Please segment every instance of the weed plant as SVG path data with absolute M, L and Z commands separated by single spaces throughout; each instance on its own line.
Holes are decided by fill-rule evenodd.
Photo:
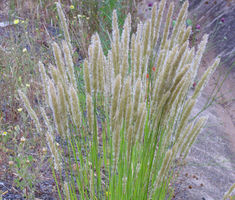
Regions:
M 191 112 L 200 94 L 211 74 L 219 63 L 219 58 L 205 71 L 190 97 L 189 92 L 197 73 L 200 62 L 207 43 L 208 35 L 205 35 L 196 52 L 193 46 L 190 50 L 188 41 L 192 27 L 186 28 L 185 22 L 187 18 L 188 0 L 184 3 L 173 28 L 171 26 L 174 7 L 173 2 L 166 8 L 166 0 L 162 0 L 158 5 L 154 3 L 151 19 L 138 24 L 136 32 L 131 34 L 131 14 L 127 15 L 121 32 L 119 28 L 117 11 L 113 11 L 112 20 L 112 36 L 110 42 L 111 49 L 105 54 L 101 44 L 101 40 L 97 32 L 92 36 L 90 45 L 88 49 L 88 57 L 84 60 L 82 72 L 85 87 L 80 87 L 81 83 L 77 82 L 72 57 L 72 46 L 69 35 L 68 26 L 60 4 L 56 4 L 66 40 L 59 44 L 54 42 L 52 45 L 56 66 L 50 65 L 47 73 L 43 63 L 39 61 L 39 66 L 45 98 L 45 102 L 41 104 L 40 112 L 44 122 L 40 120 L 39 115 L 32 108 L 25 94 L 19 90 L 19 95 L 36 127 L 38 134 L 45 134 L 47 143 L 51 153 L 52 168 L 60 199 L 171 199 L 173 192 L 170 187 L 175 165 L 185 159 L 197 136 L 205 125 L 207 118 L 201 117 L 190 120 Z M 60 138 L 59 145 L 55 142 L 58 135 Z M 163 13 L 167 13 L 166 20 L 163 20 Z M 159 32 L 161 27 L 164 32 Z

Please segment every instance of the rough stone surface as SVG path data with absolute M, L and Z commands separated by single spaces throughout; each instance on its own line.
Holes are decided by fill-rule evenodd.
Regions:
M 228 68 L 235 62 L 235 41 L 234 37 L 235 33 L 235 22 L 234 24 L 235 16 L 235 0 L 210 0 L 206 1 L 198 0 L 189 0 L 189 15 L 192 20 L 196 23 L 200 25 L 201 29 L 201 34 L 205 33 L 210 34 L 209 43 L 207 51 L 213 51 L 217 55 L 221 55 L 223 64 Z M 235 73 L 235 66 L 233 70 Z

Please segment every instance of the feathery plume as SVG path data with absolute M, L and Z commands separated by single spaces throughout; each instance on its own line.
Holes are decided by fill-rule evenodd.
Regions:
M 198 135 L 201 131 L 202 129 L 205 125 L 208 119 L 207 117 L 201 117 L 194 126 L 192 130 L 191 131 L 191 132 L 186 139 L 187 140 L 183 143 L 180 154 L 183 155 L 184 153 L 184 159 L 187 156 L 190 149 L 192 145 L 195 141 Z
M 144 114 L 145 104 L 146 103 L 140 103 L 140 105 L 138 111 L 136 120 L 135 124 L 134 133 L 135 134 L 133 140 L 134 144 L 136 142 L 134 141 L 140 140 L 140 138 L 138 134 L 139 132 L 137 131 L 139 131 L 141 119 L 143 114 Z
M 90 77 L 88 65 L 88 61 L 85 59 L 83 66 L 84 70 L 84 77 L 86 92 L 89 94 L 91 94 L 91 90 Z
M 68 116 L 67 114 L 68 108 L 67 106 L 69 103 L 66 99 L 63 86 L 62 83 L 59 83 L 58 88 L 58 102 L 60 115 L 61 119 L 61 123 L 63 130 L 64 133 L 67 133 L 68 129 Z
M 159 186 L 162 181 L 162 180 L 165 176 L 166 172 L 167 174 L 166 169 L 167 167 L 172 154 L 172 151 L 170 150 L 169 149 L 166 153 L 165 157 L 163 161 L 163 163 L 159 172 L 158 171 L 158 175 L 156 181 L 154 185 L 155 185 L 154 191 L 156 191 L 156 190 Z
M 47 86 L 48 76 L 47 76 L 45 68 L 43 63 L 39 61 L 38 66 L 39 64 L 39 71 L 41 76 L 41 80 L 43 85 L 43 88 L 46 99 L 46 103 L 48 104 L 49 102 L 48 95 Z
M 63 126 L 62 128 L 61 117 L 60 112 L 58 99 L 56 91 L 54 84 L 51 80 L 49 80 L 48 91 L 49 100 L 49 104 L 53 112 L 53 115 L 55 123 L 57 130 L 57 132 L 61 135 L 59 136 L 64 137 Z
M 162 0 L 159 5 L 159 7 L 157 17 L 156 25 L 154 27 L 154 32 L 155 34 L 153 38 L 153 41 L 151 41 L 153 44 L 152 48 L 154 48 L 156 45 L 159 38 L 160 28 L 162 22 L 162 18 L 166 2 L 166 0 Z
M 143 130 L 146 119 L 146 103 L 141 103 L 139 111 L 139 115 L 138 118 L 140 119 L 138 124 L 137 122 L 136 125 L 137 129 L 136 132 L 136 136 L 139 142 L 142 142 Z
M 98 63 L 99 47 L 99 39 L 98 34 L 96 34 L 93 36 L 93 40 L 92 55 L 91 68 L 93 77 L 92 84 L 95 95 L 96 94 L 98 87 Z
M 32 120 L 33 120 L 36 127 L 37 132 L 40 133 L 41 133 L 41 128 L 39 120 L 35 112 L 32 108 L 28 99 L 24 93 L 20 90 L 18 90 L 18 93 L 20 97 L 23 102 L 26 109 Z
M 195 99 L 189 99 L 186 103 L 185 107 L 183 111 L 181 120 L 175 136 L 175 141 L 177 141 L 183 128 L 185 127 L 188 121 L 188 119 L 190 115 L 194 105 L 195 105 L 196 101 Z
M 54 142 L 55 140 L 53 134 L 52 126 L 51 125 L 44 109 L 41 107 L 40 109 L 45 123 L 48 130 L 48 131 L 45 132 L 45 133 L 47 140 L 49 148 L 53 158 L 54 163 L 54 167 L 57 171 L 61 172 L 61 163 L 60 154 Z
M 183 39 L 179 39 L 179 44 L 181 45 L 185 43 L 187 40 L 188 42 L 191 32 L 191 28 L 192 30 L 191 26 L 188 26 L 188 27 L 184 33 L 183 37 L 181 38 Z
M 185 51 L 188 45 L 188 41 L 186 41 L 179 50 L 178 54 L 175 59 L 173 63 L 173 65 L 168 79 L 169 83 L 170 81 L 172 82 L 170 78 L 170 76 L 173 80 L 175 76 L 177 71 L 180 67 L 180 61 L 181 61 L 184 54 L 186 54 Z
M 115 77 L 120 73 L 120 67 L 119 63 L 120 57 L 119 59 L 120 51 L 120 34 L 118 26 L 118 19 L 116 10 L 113 11 L 112 26 L 112 40 L 113 38 L 112 47 L 112 51 L 113 61 Z
M 187 65 L 177 74 L 171 89 L 171 92 L 174 92 L 178 86 L 178 85 L 184 78 L 187 74 L 186 74 L 190 67 L 190 65 Z
M 122 92 L 120 103 L 120 111 L 121 115 L 125 120 L 126 114 L 126 112 L 128 104 L 129 99 L 131 95 L 131 79 L 129 76 L 126 81 L 125 86 Z
M 73 121 L 77 128 L 79 128 L 81 124 L 81 120 L 80 105 L 76 90 L 71 86 L 70 87 L 70 91 L 69 89 L 70 97 L 70 102 L 72 114 L 72 117 Z
M 157 12 L 157 5 L 155 2 L 152 8 L 151 17 L 150 23 L 151 21 L 150 34 L 150 46 L 151 44 L 150 50 L 152 49 L 155 44 L 153 44 L 153 40 L 155 35 L 156 18 L 157 20 L 156 16 Z
M 194 75 L 193 79 L 194 81 L 196 74 L 197 76 L 198 68 L 199 68 L 202 56 L 205 50 L 208 39 L 208 35 L 206 33 L 203 37 L 201 42 L 198 47 L 198 51 L 197 51 L 195 56 L 194 56 L 195 58 L 193 59 L 192 70 L 193 75 Z
M 99 54 L 98 58 L 99 56 L 98 63 L 98 75 L 99 91 L 103 93 L 104 93 L 104 69 L 105 61 L 105 57 L 101 48 L 99 48 Z
M 132 78 L 131 76 L 132 80 L 132 84 L 133 84 L 135 80 L 134 79 L 135 70 L 134 66 L 136 65 L 136 55 L 135 57 L 136 53 L 136 49 L 135 44 L 136 39 L 135 34 L 132 34 L 131 41 L 131 72 Z
M 159 124 L 159 120 L 162 119 L 164 119 L 165 116 L 164 115 L 170 114 L 168 113 L 162 113 L 164 107 L 169 97 L 170 93 L 170 91 L 169 91 L 165 93 L 162 97 L 159 103 L 160 104 L 155 105 L 157 104 L 153 104 L 156 106 L 153 106 L 151 113 L 151 116 L 156 119 L 154 119 L 153 128 L 155 130 Z M 157 111 L 157 113 L 154 112 Z
M 51 64 L 49 64 L 50 74 L 55 84 L 56 85 L 58 85 L 61 81 L 62 83 L 62 78 L 59 71 L 56 67 Z
M 116 78 L 114 84 L 113 95 L 112 99 L 111 112 L 111 120 L 110 118 L 111 122 L 112 128 L 114 128 L 115 120 L 115 116 L 117 112 L 117 109 L 119 100 L 121 85 L 121 75 L 119 74 Z
M 54 162 L 54 166 L 55 170 L 60 172 L 60 174 L 62 170 L 61 167 L 61 161 L 59 156 L 60 156 L 56 146 L 54 143 L 52 136 L 49 132 L 46 132 L 46 137 L 50 151 L 52 154 L 52 155 Z
M 213 65 L 210 66 L 204 73 L 201 79 L 198 83 L 196 87 L 193 95 L 192 98 L 195 99 L 199 97 L 201 91 L 208 81 L 210 76 L 215 70 L 219 64 L 220 60 L 218 57 L 213 64 Z
M 147 56 L 149 52 L 150 42 L 150 32 L 151 34 L 150 25 L 150 20 L 149 20 L 145 22 L 143 30 L 144 30 L 143 37 L 143 57 Z
M 125 55 L 123 56 L 128 55 L 129 49 L 130 38 L 131 24 L 131 16 L 129 13 L 128 16 L 127 16 L 125 21 L 124 24 L 122 35 L 121 42 L 122 54 Z
M 52 44 L 54 56 L 56 64 L 56 66 L 57 66 L 61 76 L 64 79 L 61 81 L 66 82 L 67 82 L 67 74 L 65 69 L 65 65 L 63 59 L 61 50 L 59 46 L 56 42 L 53 42 Z
M 194 58 L 195 54 L 195 47 L 192 47 L 189 52 L 186 60 L 185 64 L 191 64 L 192 66 L 192 62 Z
M 64 52 L 65 60 L 68 70 L 67 69 L 69 79 L 75 89 L 76 87 L 76 82 L 74 68 L 73 60 L 70 52 L 68 43 L 67 42 L 63 40 L 62 43 L 63 50 Z
M 61 26 L 62 26 L 65 38 L 70 50 L 71 55 L 72 53 L 72 48 L 71 41 L 68 29 L 68 27 L 65 16 L 64 14 L 60 3 L 56 2 L 57 9 L 61 24 Z
M 167 107 L 166 109 L 167 111 L 170 110 L 170 107 L 173 106 L 175 101 L 180 93 L 180 91 L 183 87 L 184 89 L 185 81 L 187 80 L 183 79 L 182 79 L 179 84 L 178 83 L 174 91 L 171 91 L 171 95 L 167 103 Z
M 189 133 L 191 133 L 192 128 L 194 124 L 194 121 L 189 124 L 187 126 L 183 131 L 179 139 L 174 145 L 176 145 L 177 148 L 176 151 L 177 149 L 176 153 L 176 155 L 181 148 L 184 143 L 185 139 L 185 138 L 189 138 Z
M 134 65 L 135 69 L 135 73 L 134 71 L 135 75 L 135 80 L 138 81 L 136 80 L 140 77 L 141 69 L 142 53 L 141 44 L 139 41 L 136 45 L 136 56 L 135 67 Z
M 163 38 L 161 42 L 161 49 L 164 49 L 167 38 L 168 38 L 170 26 L 173 12 L 174 6 L 173 2 L 172 2 L 169 7 L 169 8 L 166 19 L 165 27 L 163 35 Z
M 160 101 L 159 100 L 165 92 L 165 91 L 169 89 L 170 83 L 166 81 L 174 77 L 169 77 L 171 69 L 172 64 L 174 60 L 174 58 L 178 49 L 176 46 L 170 53 L 170 54 L 167 59 L 163 69 L 159 76 L 160 76 L 157 84 L 159 84 L 158 88 L 155 89 L 158 89 L 155 94 L 155 97 L 156 101 Z
M 137 119 L 138 113 L 138 109 L 141 93 L 141 81 L 139 78 L 136 83 L 135 90 L 134 98 L 133 111 L 133 121 L 134 123 Z
M 188 1 L 185 1 L 181 9 L 175 24 L 171 37 L 170 49 L 172 49 L 174 44 L 177 40 L 176 41 L 178 33 L 181 29 L 180 26 L 182 23 L 183 21 L 184 23 L 184 19 L 187 14 L 188 6 L 189 5 Z

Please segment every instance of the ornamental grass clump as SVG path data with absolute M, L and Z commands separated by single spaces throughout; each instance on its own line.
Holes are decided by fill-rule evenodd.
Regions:
M 88 58 L 84 60 L 82 71 L 85 85 L 84 91 L 78 90 L 75 78 L 70 48 L 71 44 L 67 32 L 66 20 L 62 18 L 62 24 L 65 29 L 65 40 L 60 44 L 52 43 L 56 66 L 50 66 L 49 71 L 50 76 L 45 73 L 44 65 L 39 63 L 40 71 L 45 94 L 48 100 L 50 109 L 53 115 L 49 120 L 46 113 L 42 108 L 44 123 L 46 128 L 38 127 L 39 122 L 22 92 L 19 92 L 30 115 L 33 119 L 39 132 L 45 133 L 54 163 L 54 172 L 60 198 L 73 199 L 155 199 L 171 198 L 172 193 L 170 188 L 176 160 L 181 161 L 186 157 L 197 136 L 205 125 L 207 118 L 202 117 L 191 120 L 192 110 L 204 86 L 219 63 L 219 58 L 206 71 L 197 85 L 192 95 L 189 95 L 189 91 L 194 81 L 209 36 L 204 36 L 196 52 L 194 47 L 190 49 L 188 41 L 191 29 L 185 27 L 185 21 L 187 17 L 188 1 L 184 3 L 173 28 L 171 26 L 174 7 L 173 2 L 167 9 L 166 0 L 162 0 L 158 5 L 154 3 L 151 20 L 138 24 L 137 32 L 131 34 L 131 16 L 128 14 L 121 33 L 118 27 L 117 13 L 113 10 L 111 48 L 105 56 L 98 33 L 93 35 L 88 51 Z M 68 144 L 58 147 L 55 143 L 56 134 L 61 136 L 61 144 Z M 163 12 L 167 12 L 166 19 L 163 19 Z M 58 3 L 59 12 L 63 12 Z

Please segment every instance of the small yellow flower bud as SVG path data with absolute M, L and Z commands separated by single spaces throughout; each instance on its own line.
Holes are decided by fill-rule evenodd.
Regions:
M 74 5 L 70 5 L 70 8 L 71 10 L 74 9 Z

